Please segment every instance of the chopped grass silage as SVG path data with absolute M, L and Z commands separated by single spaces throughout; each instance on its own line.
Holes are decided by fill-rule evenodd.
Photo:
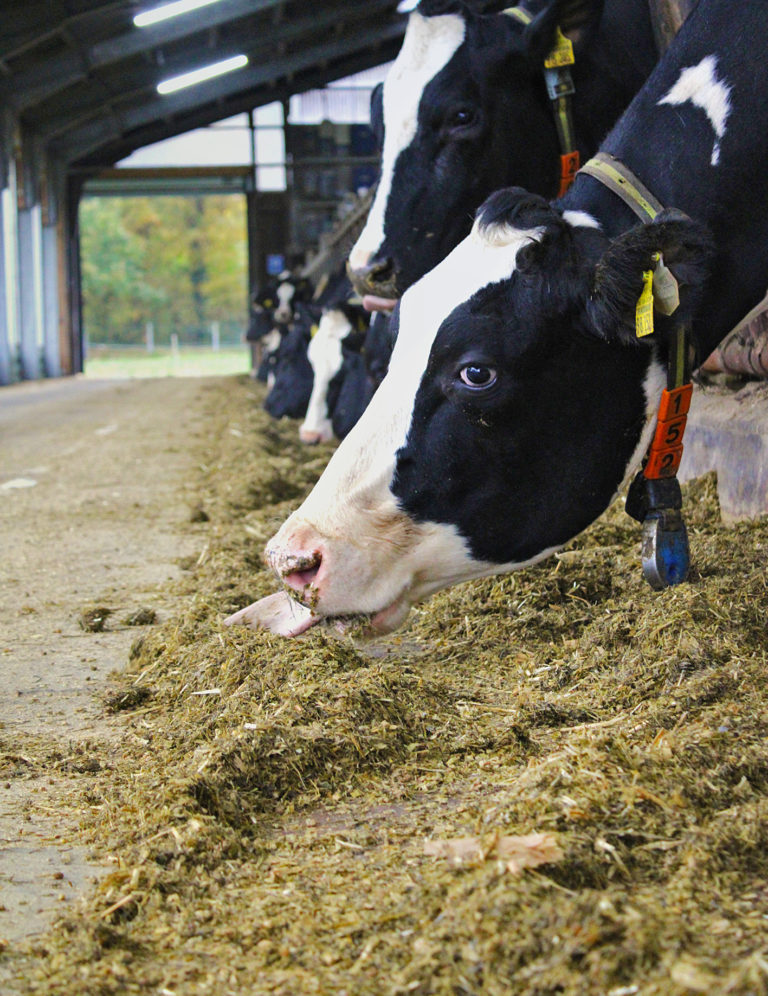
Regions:
M 114 868 L 45 938 L 26 951 L 6 951 L 23 989 L 39 994 L 350 994 L 603 994 L 768 993 L 768 703 L 765 696 L 768 521 L 723 527 L 712 477 L 685 488 L 693 567 L 690 582 L 657 594 L 640 577 L 638 527 L 618 505 L 560 555 L 531 570 L 460 586 L 420 606 L 401 633 L 362 644 L 315 629 L 296 641 L 221 625 L 225 615 L 275 589 L 260 557 L 264 543 L 319 475 L 332 448 L 302 449 L 293 422 L 274 423 L 259 409 L 260 392 L 244 377 L 208 391 L 207 433 L 198 498 L 188 527 L 199 540 L 199 554 L 185 565 L 186 610 L 138 640 L 104 707 L 126 718 L 122 743 L 105 745 L 85 788 L 75 781 L 69 805 L 83 811 L 83 834 Z M 496 834 L 550 833 L 562 851 L 561 859 L 514 876 L 492 853 Z M 424 841 L 476 836 L 484 857 L 458 866 L 425 854 Z

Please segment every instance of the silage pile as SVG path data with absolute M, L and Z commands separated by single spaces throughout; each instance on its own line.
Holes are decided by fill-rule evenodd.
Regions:
M 434 597 L 397 636 L 357 645 L 315 629 L 296 642 L 220 625 L 224 615 L 275 589 L 260 560 L 264 542 L 317 478 L 331 450 L 300 448 L 294 422 L 276 424 L 260 411 L 258 389 L 240 379 L 209 393 L 207 456 L 191 528 L 199 538 L 200 554 L 186 565 L 187 611 L 140 640 L 106 705 L 126 717 L 121 748 L 105 747 L 100 769 L 77 800 L 94 850 L 112 856 L 114 871 L 25 959 L 9 951 L 31 992 L 42 994 L 376 994 L 644 994 L 768 992 L 768 707 L 765 694 L 768 521 L 726 528 L 719 523 L 714 480 L 706 478 L 687 489 L 686 509 L 694 562 L 691 582 L 657 595 L 644 584 L 638 564 L 639 528 L 617 506 L 558 558 L 516 575 L 473 583 Z M 545 862 L 527 870 L 502 857 L 505 838 L 533 834 L 545 849 Z

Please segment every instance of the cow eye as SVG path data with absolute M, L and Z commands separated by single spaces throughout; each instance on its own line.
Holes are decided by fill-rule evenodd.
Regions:
M 474 123 L 476 118 L 476 114 L 474 109 L 470 107 L 461 107 L 456 109 L 451 113 L 448 124 L 450 128 L 459 129 L 466 128 Z
M 468 364 L 460 369 L 459 373 L 459 377 L 462 383 L 467 387 L 473 390 L 483 390 L 492 387 L 496 382 L 497 378 L 497 374 L 495 369 L 485 366 L 473 364 Z

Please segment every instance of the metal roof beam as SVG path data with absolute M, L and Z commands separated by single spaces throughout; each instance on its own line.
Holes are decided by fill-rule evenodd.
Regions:
M 90 118 L 102 113 L 105 103 L 117 113 L 121 104 L 140 99 L 150 99 L 157 83 L 162 79 L 198 68 L 204 53 L 188 55 L 165 64 L 153 73 L 153 68 L 143 65 L 121 72 L 113 93 L 106 79 L 83 96 L 65 94 L 40 114 L 28 113 L 24 119 L 35 128 L 44 139 L 51 139 L 84 123 Z M 253 64 L 273 56 L 276 46 L 315 37 L 340 22 L 338 9 L 331 9 L 290 21 L 271 30 L 267 41 L 253 48 L 243 45 L 217 49 L 217 60 L 245 51 Z M 365 7 L 358 7 L 349 13 L 348 20 L 358 22 L 364 18 L 367 22 L 383 8 L 391 7 L 393 0 L 369 0 Z M 206 47 L 205 54 L 210 62 L 210 50 Z
M 44 60 L 19 74 L 14 74 L 0 86 L 0 97 L 10 101 L 19 112 L 24 112 L 63 89 L 88 78 L 90 70 L 102 68 L 151 51 L 164 45 L 180 41 L 195 34 L 203 34 L 237 20 L 281 6 L 286 0 L 224 0 L 208 8 L 201 8 L 194 17 L 182 16 L 144 28 L 133 28 L 113 38 L 89 45 L 85 44 L 76 51 Z M 43 35 L 38 32 L 37 41 L 58 35 L 74 18 L 64 19 L 52 30 Z M 124 7 L 113 2 L 100 5 L 105 8 Z
M 286 0 L 221 0 L 223 1 L 197 10 L 194 17 L 180 16 L 143 28 L 133 28 L 123 35 L 95 44 L 89 51 L 89 62 L 96 67 L 119 61 L 131 56 L 181 40 L 191 35 L 211 30 L 245 17 L 267 11 L 282 4 Z
M 293 80 L 282 79 L 273 85 L 269 79 L 258 87 L 242 91 L 235 91 L 226 98 L 196 106 L 170 120 L 159 117 L 132 130 L 119 133 L 104 122 L 96 122 L 66 136 L 53 144 L 59 155 L 70 163 L 78 162 L 85 168 L 108 165 L 121 159 L 137 149 L 169 137 L 212 124 L 217 121 L 274 101 L 285 100 L 297 93 L 323 86 L 334 80 L 381 64 L 394 58 L 398 51 L 404 27 L 399 32 L 379 45 L 352 52 L 322 69 L 310 64 L 304 72 L 295 71 Z
M 267 83 L 281 81 L 316 64 L 343 58 L 354 53 L 367 45 L 402 37 L 405 25 L 400 21 L 378 29 L 372 38 L 370 30 L 359 31 L 334 42 L 326 42 L 304 49 L 293 55 L 257 65 L 252 64 L 229 75 L 207 82 L 203 89 L 194 87 L 163 97 L 153 97 L 139 106 L 130 108 L 116 115 L 121 124 L 119 128 L 102 121 L 97 123 L 95 130 L 93 124 L 76 128 L 66 137 L 53 142 L 52 147 L 68 159 L 80 158 L 108 139 L 118 140 L 126 133 L 161 119 L 169 119 L 199 106 L 204 95 L 207 103 L 219 102 L 238 94 L 252 91 Z
M 2 30 L 0 34 L 0 59 L 7 61 L 15 58 L 56 36 L 60 31 L 96 14 L 114 10 L 125 10 L 125 0 L 93 0 L 77 13 L 73 15 L 62 2 L 53 3 L 42 0 L 27 0 L 23 8 L 12 13 L 3 13 Z

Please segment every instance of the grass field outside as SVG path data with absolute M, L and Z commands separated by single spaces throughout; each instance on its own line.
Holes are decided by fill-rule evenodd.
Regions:
M 216 352 L 210 348 L 183 347 L 175 352 L 170 349 L 151 352 L 101 349 L 90 351 L 85 361 L 85 376 L 98 379 L 115 378 L 179 377 L 190 376 L 222 376 L 249 372 L 250 366 L 249 349 L 244 344 L 220 349 Z

